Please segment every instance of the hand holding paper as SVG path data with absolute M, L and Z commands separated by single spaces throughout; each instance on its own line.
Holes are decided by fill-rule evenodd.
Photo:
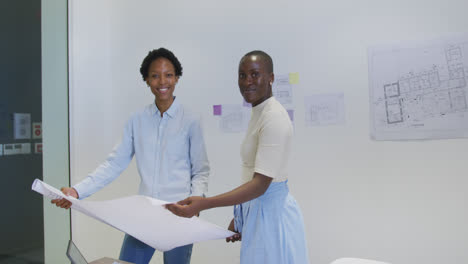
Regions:
M 235 235 L 232 232 L 198 218 L 198 217 L 186 218 L 178 217 L 163 207 L 167 202 L 144 196 L 137 195 L 106 201 L 91 201 L 79 200 L 65 195 L 61 192 L 53 187 L 37 179 L 36 179 L 32 186 L 33 190 L 51 199 L 59 199 L 64 198 L 71 202 L 71 208 L 105 223 L 134 237 L 156 249 L 162 251 L 170 250 L 176 247 L 207 240 L 222 239 Z
M 180 201 L 176 203 L 166 204 L 165 207 L 170 211 L 176 215 L 178 216 L 185 217 L 192 217 L 199 214 L 199 212 L 207 208 L 204 207 L 204 202 L 205 198 L 204 197 L 196 196 L 192 196 Z
M 56 204 L 57 207 L 62 207 L 60 208 L 68 209 L 71 207 L 72 203 L 65 198 L 60 198 L 62 199 L 53 199 L 52 198 L 51 203 Z M 66 196 L 70 196 L 74 198 L 78 198 L 78 194 L 74 188 L 64 187 L 62 188 L 61 189 L 62 193 L 66 195 Z

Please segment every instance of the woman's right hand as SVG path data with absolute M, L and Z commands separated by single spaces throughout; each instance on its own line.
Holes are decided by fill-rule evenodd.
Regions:
M 232 242 L 241 241 L 241 234 L 234 230 L 234 220 L 233 218 L 229 225 L 228 230 L 237 233 L 231 236 L 226 238 L 226 242 Z
M 64 198 L 60 198 L 62 199 L 54 199 L 50 202 L 52 203 L 59 207 L 63 208 L 68 209 L 71 207 L 72 203 Z M 76 190 L 74 188 L 66 187 L 62 187 L 61 190 L 65 195 L 70 196 L 76 198 L 78 198 L 78 194 Z

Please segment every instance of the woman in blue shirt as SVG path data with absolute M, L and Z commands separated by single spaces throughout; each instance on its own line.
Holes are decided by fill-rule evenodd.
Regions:
M 135 155 L 137 166 L 141 181 L 139 187 L 139 194 L 162 200 L 174 202 L 190 196 L 205 196 L 207 191 L 209 167 L 202 130 L 199 117 L 181 105 L 174 95 L 175 86 L 182 75 L 182 66 L 172 52 L 163 48 L 150 51 L 143 61 L 140 70 L 142 77 L 155 97 L 154 101 L 132 116 L 126 124 L 121 142 L 114 149 L 105 162 L 83 180 L 71 188 L 62 188 L 62 192 L 76 198 L 83 199 L 96 192 L 117 178 L 127 167 Z M 121 251 L 119 259 L 139 264 L 148 264 L 156 250 L 126 234 Z M 190 264 L 192 245 L 186 245 L 164 253 L 164 264 Z M 64 199 L 52 200 L 57 206 L 68 209 L 72 204 Z

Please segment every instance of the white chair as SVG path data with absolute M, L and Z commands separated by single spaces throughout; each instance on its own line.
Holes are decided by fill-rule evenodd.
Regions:
M 372 260 L 365 259 L 351 258 L 341 258 L 332 262 L 331 264 L 391 264 L 389 263 Z

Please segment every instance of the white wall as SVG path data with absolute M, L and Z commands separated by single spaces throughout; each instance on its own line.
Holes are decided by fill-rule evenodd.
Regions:
M 273 56 L 276 74 L 300 72 L 300 83 L 293 88 L 296 111 L 294 156 L 291 166 L 290 186 L 304 213 L 311 263 L 326 264 L 337 258 L 346 256 L 376 259 L 401 264 L 425 263 L 431 264 L 468 262 L 468 232 L 465 202 L 467 198 L 465 170 L 468 157 L 468 141 L 464 139 L 398 142 L 374 142 L 369 137 L 367 46 L 401 41 L 428 40 L 451 33 L 464 32 L 468 27 L 468 2 L 459 0 L 402 1 L 347 0 L 325 1 L 214 1 L 167 1 L 82 0 L 70 2 L 70 51 L 71 163 L 72 183 L 76 183 L 103 161 L 120 137 L 123 126 L 130 114 L 153 100 L 153 96 L 140 78 L 139 65 L 149 50 L 163 46 L 173 51 L 183 64 L 184 74 L 176 88 L 176 94 L 181 101 L 202 113 L 211 167 L 210 196 L 232 189 L 238 184 L 240 175 L 239 147 L 243 134 L 222 134 L 218 128 L 218 118 L 212 115 L 212 104 L 240 103 L 242 99 L 237 88 L 237 65 L 242 55 L 253 49 L 261 49 Z M 117 257 L 120 249 L 122 233 L 79 214 L 72 214 L 73 238 L 90 260 L 105 255 Z M 303 97 L 312 93 L 344 92 L 347 125 L 309 128 L 305 126 Z M 191 263 L 239 263 L 239 246 L 219 241 L 196 244 Z M 138 177 L 134 162 L 117 181 L 89 199 L 108 199 L 137 193 Z M 201 217 L 225 227 L 231 218 L 231 207 L 206 211 Z M 161 263 L 160 253 L 151 263 Z

